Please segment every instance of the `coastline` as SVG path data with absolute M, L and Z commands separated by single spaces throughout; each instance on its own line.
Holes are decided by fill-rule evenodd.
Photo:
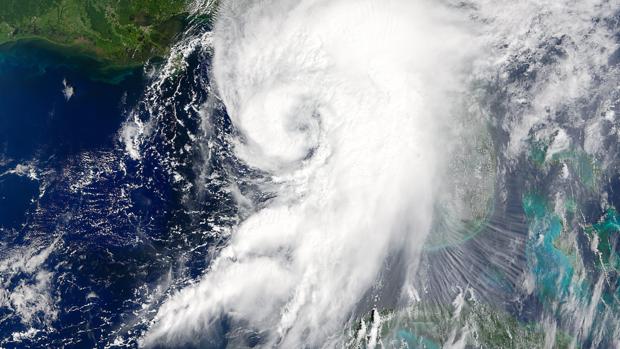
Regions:
M 111 60 L 100 57 L 91 51 L 79 45 L 70 45 L 54 42 L 44 37 L 36 36 L 27 36 L 11 41 L 5 42 L 0 44 L 0 61 L 8 59 L 18 59 L 24 64 L 36 65 L 44 69 L 48 65 L 60 66 L 64 66 L 74 70 L 78 70 L 94 80 L 113 84 L 117 84 L 123 81 L 127 76 L 135 73 L 143 67 L 148 61 L 144 62 L 119 63 Z M 148 60 L 157 59 L 157 57 L 153 57 Z

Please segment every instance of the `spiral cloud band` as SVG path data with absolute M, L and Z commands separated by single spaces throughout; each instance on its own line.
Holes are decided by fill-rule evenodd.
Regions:
M 466 62 L 472 42 L 446 7 L 405 0 L 290 0 L 236 1 L 224 3 L 217 17 L 214 42 L 214 75 L 219 95 L 240 135 L 234 140 L 236 155 L 250 166 L 270 174 L 277 196 L 249 217 L 233 233 L 230 241 L 200 282 L 177 293 L 159 309 L 156 325 L 144 336 L 144 345 L 178 345 L 214 331 L 223 316 L 234 326 L 259 333 L 262 346 L 301 347 L 339 346 L 346 323 L 356 316 L 356 307 L 374 287 L 376 296 L 368 302 L 380 301 L 383 268 L 390 257 L 400 256 L 397 294 L 405 295 L 422 246 L 429 231 L 433 215 L 434 193 L 445 165 L 439 162 L 451 145 L 443 134 L 450 110 L 447 94 L 460 89 L 459 71 Z

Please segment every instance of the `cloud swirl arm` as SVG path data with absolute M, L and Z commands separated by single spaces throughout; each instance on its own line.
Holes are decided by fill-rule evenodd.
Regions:
M 272 0 L 258 2 L 230 1 L 222 6 L 215 32 L 214 74 L 218 92 L 240 136 L 234 140 L 236 155 L 248 165 L 270 174 L 278 195 L 239 226 L 226 247 L 200 282 L 181 291 L 160 308 L 155 326 L 144 336 L 144 345 L 188 343 L 197 336 L 208 337 L 224 315 L 234 326 L 259 333 L 262 346 L 319 347 L 343 344 L 342 328 L 354 315 L 356 306 L 380 278 L 385 261 L 397 253 L 406 257 L 399 276 L 403 290 L 413 272 L 432 221 L 435 189 L 445 165 L 439 161 L 450 146 L 439 130 L 449 121 L 445 98 L 449 90 L 460 87 L 458 71 L 467 59 L 467 49 L 457 44 L 468 38 L 446 10 L 431 9 L 425 2 L 350 0 L 324 1 L 312 0 L 290 1 Z

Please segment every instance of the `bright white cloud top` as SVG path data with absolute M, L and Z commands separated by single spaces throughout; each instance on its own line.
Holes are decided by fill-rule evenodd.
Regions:
M 466 31 L 445 8 L 402 0 L 386 1 L 232 1 L 223 5 L 216 24 L 214 71 L 219 93 L 239 134 L 235 147 L 237 155 L 249 165 L 269 173 L 277 186 L 277 197 L 242 223 L 201 282 L 178 293 L 159 310 L 157 326 L 150 331 L 144 342 L 184 343 L 216 323 L 222 315 L 266 335 L 266 343 L 294 347 L 341 343 L 341 329 L 380 278 L 387 258 L 400 253 L 406 257 L 397 277 L 411 276 L 431 223 L 434 193 L 447 146 L 440 132 L 448 115 L 445 94 L 461 85 L 460 73 L 470 50 Z

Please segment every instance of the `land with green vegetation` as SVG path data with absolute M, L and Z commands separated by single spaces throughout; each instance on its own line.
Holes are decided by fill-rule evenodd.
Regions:
M 548 334 L 543 324 L 522 322 L 500 308 L 470 300 L 463 300 L 457 311 L 453 305 L 445 305 L 419 303 L 401 312 L 395 312 L 391 310 L 384 310 L 380 313 L 371 312 L 353 328 L 354 338 L 347 347 L 351 349 L 370 348 L 368 344 L 375 334 L 368 330 L 372 327 L 377 315 L 382 319 L 376 333 L 385 347 L 394 348 L 414 348 L 437 349 L 456 346 L 455 343 L 462 341 L 467 348 L 473 347 L 487 349 L 501 348 L 506 349 L 521 349 L 542 348 L 549 344 L 553 344 L 554 349 L 570 349 L 573 338 L 560 330 Z M 362 332 L 366 337 L 360 336 L 360 331 L 364 325 L 366 329 Z
M 65 48 L 81 54 L 85 54 L 117 66 L 138 65 L 153 57 L 162 57 L 166 55 L 175 36 L 182 31 L 187 18 L 187 5 L 192 0 L 1 0 L 0 5 L 0 47 L 27 40 L 40 41 L 57 47 L 61 49 Z

